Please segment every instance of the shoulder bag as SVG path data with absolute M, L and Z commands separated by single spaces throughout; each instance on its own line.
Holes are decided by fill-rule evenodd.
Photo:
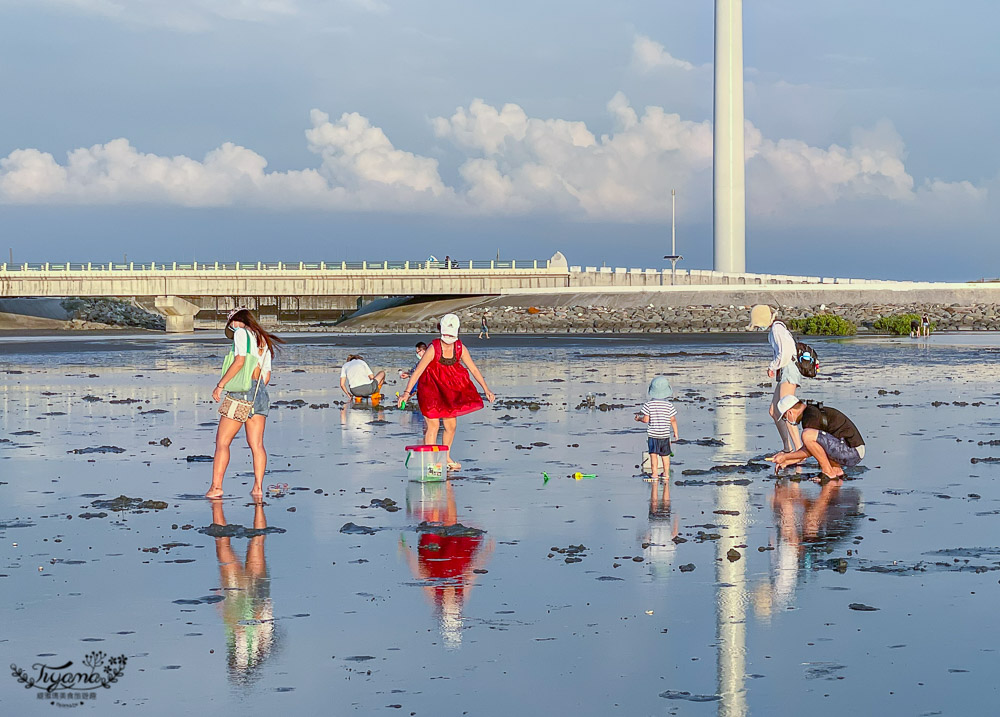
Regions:
M 262 374 L 257 380 L 256 387 L 254 391 L 252 399 L 239 399 L 226 395 L 219 408 L 219 414 L 223 416 L 244 424 L 253 414 L 253 409 L 262 378 Z
M 253 384 L 253 375 L 258 363 L 258 358 L 250 348 L 250 338 L 249 331 L 247 331 L 247 352 L 244 363 L 240 370 L 223 388 L 227 391 L 236 392 L 248 392 Z M 224 376 L 236 358 L 235 349 L 231 349 L 224 360 L 222 373 L 221 376 Z

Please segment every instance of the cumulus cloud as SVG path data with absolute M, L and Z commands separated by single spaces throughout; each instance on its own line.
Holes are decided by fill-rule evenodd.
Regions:
M 437 173 L 437 161 L 395 149 L 381 130 L 359 115 L 346 113 L 334 123 L 324 112 L 312 111 L 312 127 L 306 132 L 309 148 L 322 159 L 319 168 L 268 173 L 266 158 L 249 149 L 228 142 L 207 154 L 201 161 L 182 156 L 167 157 L 139 152 L 126 138 L 69 152 L 65 164 L 59 164 L 51 154 L 34 149 L 15 150 L 0 161 L 0 202 L 12 204 L 117 204 L 134 203 L 167 204 L 193 207 L 250 205 L 277 208 L 317 207 L 338 210 L 380 209 L 419 210 L 425 201 L 440 209 L 451 194 Z
M 667 67 L 690 71 L 696 68 L 692 63 L 675 57 L 668 52 L 662 44 L 644 35 L 636 35 L 633 42 L 632 53 L 632 59 L 634 66 L 643 71 L 649 71 L 659 68 Z
M 676 188 L 693 213 L 710 207 L 713 142 L 711 122 L 686 120 L 655 105 L 638 110 L 619 92 L 606 104 L 613 131 L 598 136 L 581 121 L 533 117 L 515 103 L 496 107 L 478 99 L 430 122 L 436 138 L 459 152 L 458 183 L 445 183 L 435 158 L 397 148 L 382 129 L 358 113 L 345 113 L 335 120 L 315 109 L 305 136 L 308 148 L 317 158 L 317 167 L 280 172 L 268 171 L 266 159 L 250 149 L 227 143 L 198 159 L 142 153 L 125 138 L 71 151 L 61 164 L 50 154 L 34 149 L 18 149 L 0 160 L 0 204 L 88 203 L 93 204 L 149 203 L 188 206 L 250 206 L 280 209 L 311 207 L 320 209 L 494 215 L 557 214 L 568 218 L 619 221 L 655 221 L 668 217 L 670 189 Z M 987 188 L 967 181 L 950 182 L 935 178 L 918 182 L 906 171 L 906 145 L 888 120 L 855 131 L 848 146 L 817 147 L 795 139 L 767 139 L 751 122 L 746 125 L 748 208 L 750 215 L 796 217 L 812 209 L 848 202 L 867 202 L 887 206 L 968 207 L 987 200 Z

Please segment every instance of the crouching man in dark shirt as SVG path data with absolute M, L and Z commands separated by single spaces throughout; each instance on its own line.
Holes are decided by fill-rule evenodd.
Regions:
M 768 458 L 775 463 L 777 473 L 783 468 L 801 463 L 811 457 L 815 457 L 824 476 L 831 478 L 838 478 L 844 475 L 843 467 L 855 467 L 865 456 L 865 443 L 855 424 L 843 413 L 834 408 L 803 403 L 794 396 L 786 396 L 780 400 L 777 407 L 781 420 L 800 425 L 802 429 L 803 448 L 793 452 L 782 452 Z

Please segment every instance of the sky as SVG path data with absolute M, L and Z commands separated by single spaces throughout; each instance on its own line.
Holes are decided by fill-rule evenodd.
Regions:
M 287 261 L 417 259 L 428 257 L 544 259 L 561 250 L 572 264 L 660 268 L 670 247 L 670 190 L 677 191 L 677 240 L 683 268 L 711 268 L 713 2 L 544 0 L 479 3 L 427 0 L 0 0 L 0 235 L 16 261 L 217 261 Z M 867 278 L 963 280 L 1000 276 L 1000 151 L 994 119 L 1000 106 L 1000 46 L 994 41 L 1000 6 L 996 1 L 840 0 L 835 3 L 757 0 L 744 6 L 748 271 Z

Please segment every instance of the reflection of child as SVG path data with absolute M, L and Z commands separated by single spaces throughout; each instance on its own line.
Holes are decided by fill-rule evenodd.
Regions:
M 670 437 L 678 438 L 677 412 L 669 398 L 673 395 L 668 378 L 660 376 L 653 379 L 649 385 L 648 394 L 649 400 L 641 406 L 639 413 L 635 414 L 635 421 L 647 423 L 647 438 L 650 457 L 652 481 L 658 480 L 661 462 L 664 479 L 669 477 L 669 461 L 671 453 Z
M 652 481 L 648 515 L 649 522 L 648 529 L 641 541 L 644 548 L 646 558 L 654 577 L 667 577 L 671 569 L 677 545 L 674 541 L 679 532 L 678 517 L 671 512 L 671 502 L 668 479 L 663 481 Z

